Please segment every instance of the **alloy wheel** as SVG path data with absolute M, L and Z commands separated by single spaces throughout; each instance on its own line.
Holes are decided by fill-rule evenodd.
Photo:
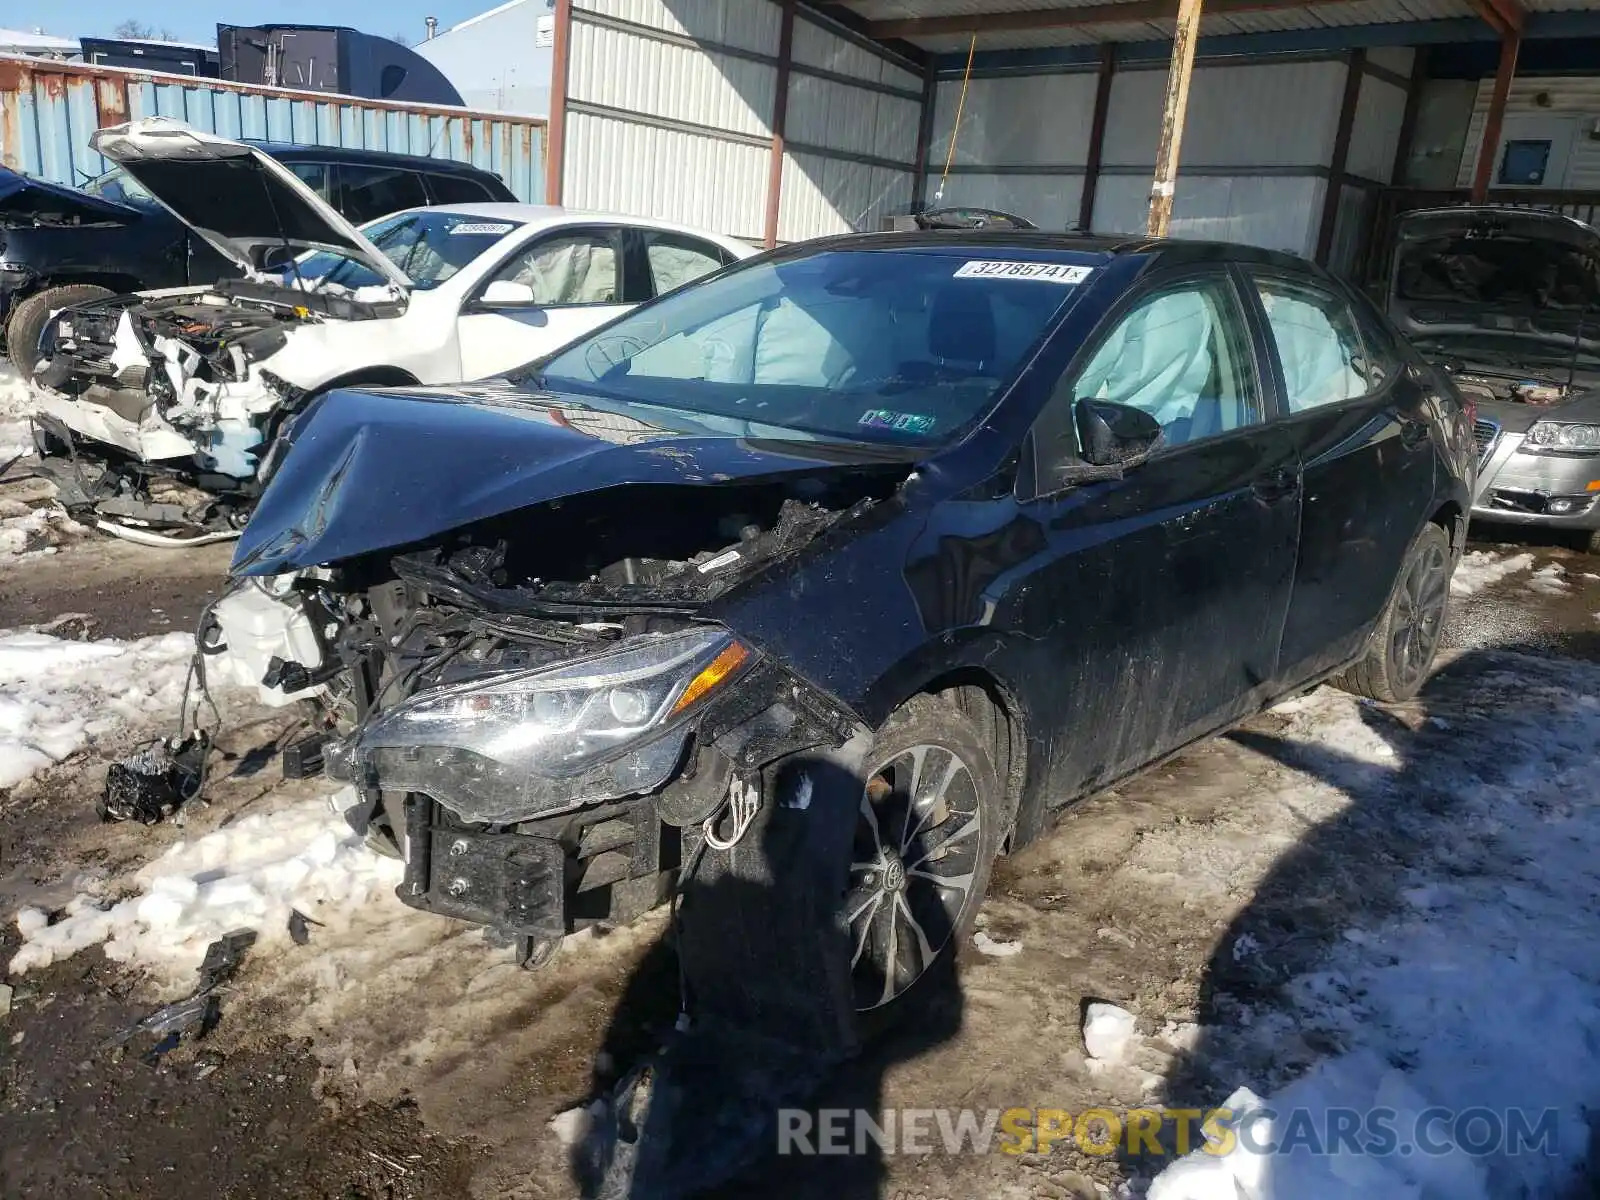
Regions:
M 1417 685 L 1431 663 L 1442 633 L 1449 592 L 1450 576 L 1447 550 L 1435 543 L 1429 543 L 1409 563 L 1396 597 L 1395 611 L 1390 626 L 1391 658 L 1396 684 L 1404 691 Z
M 851 967 L 856 1009 L 863 1012 L 889 1004 L 925 974 L 951 939 L 972 894 L 982 855 L 982 810 L 971 766 L 947 747 L 920 743 L 900 751 L 870 774 L 862 793 L 844 911 L 849 925 L 852 949 Z

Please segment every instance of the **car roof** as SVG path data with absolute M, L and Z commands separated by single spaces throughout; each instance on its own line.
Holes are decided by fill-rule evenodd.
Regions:
M 912 231 L 839 235 L 796 244 L 792 249 L 911 249 L 924 247 L 961 248 L 993 253 L 1008 249 L 1036 252 L 1059 252 L 1096 258 L 1104 262 L 1123 256 L 1143 256 L 1166 263 L 1222 261 L 1260 264 L 1320 273 L 1320 269 L 1308 260 L 1290 253 L 1239 243 L 1130 235 L 986 229 L 938 229 Z
M 542 228 L 592 223 L 625 225 L 678 233 L 752 253 L 756 249 L 736 239 L 707 230 L 668 221 L 617 213 L 511 202 L 476 202 L 435 205 L 419 211 L 454 214 L 488 220 L 513 221 Z
M 436 173 L 488 175 L 492 173 L 471 164 L 452 159 L 337 146 L 273 142 L 251 139 L 240 140 L 280 161 L 310 160 L 314 161 L 331 160 L 349 163 L 369 163 L 375 165 L 400 165 Z

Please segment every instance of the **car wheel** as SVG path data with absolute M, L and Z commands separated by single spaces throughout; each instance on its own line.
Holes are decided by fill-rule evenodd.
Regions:
M 869 1035 L 898 1014 L 910 997 L 926 992 L 925 980 L 948 968 L 960 943 L 970 932 L 985 893 L 1004 811 L 1002 788 L 987 745 L 973 722 L 952 704 L 921 694 L 894 712 L 876 736 L 860 798 L 844 911 L 849 931 L 852 988 L 857 1015 Z
M 1429 523 L 1410 547 L 1387 605 L 1375 631 L 1366 656 L 1334 682 L 1340 689 L 1383 702 L 1400 702 L 1414 697 L 1425 681 L 1438 648 L 1447 611 L 1453 564 L 1449 539 L 1441 527 Z
M 8 357 L 25 378 L 31 377 L 39 358 L 38 343 L 50 313 L 59 309 L 111 296 L 113 292 L 97 285 L 77 284 L 49 288 L 25 299 L 16 308 L 6 326 L 6 342 Z

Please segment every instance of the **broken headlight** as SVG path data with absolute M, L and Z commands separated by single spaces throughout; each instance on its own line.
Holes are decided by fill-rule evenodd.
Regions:
M 1562 452 L 1600 452 L 1600 425 L 1540 420 L 1530 428 L 1522 447 L 1535 452 L 1557 453 Z
M 739 675 L 755 660 L 752 652 L 722 629 L 700 626 L 686 631 L 633 637 L 602 653 L 547 668 L 502 674 L 421 693 L 374 718 L 357 736 L 353 760 L 383 790 L 424 792 L 467 820 L 508 823 L 588 803 L 649 791 L 665 783 L 680 762 L 688 733 L 686 721 L 707 697 Z

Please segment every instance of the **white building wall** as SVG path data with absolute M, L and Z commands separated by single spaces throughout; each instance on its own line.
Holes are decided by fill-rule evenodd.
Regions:
M 503 112 L 548 117 L 553 56 L 547 33 L 553 28 L 549 0 L 512 0 L 413 46 L 414 51 L 435 65 L 460 92 L 467 107 L 482 111 Z M 545 44 L 541 45 L 541 21 L 545 22 Z
M 1600 75 L 1590 76 L 1516 76 L 1509 91 L 1500 145 L 1512 138 L 1548 138 L 1552 140 L 1552 170 L 1541 186 L 1548 189 L 1585 190 L 1600 189 L 1600 87 Z M 1473 179 L 1494 79 L 1480 80 L 1457 171 L 1456 187 L 1470 187 Z M 1497 177 L 1491 179 L 1491 187 L 1501 187 Z
M 683 220 L 748 240 L 761 240 L 765 230 L 782 18 L 777 0 L 574 0 L 568 72 L 563 183 L 564 204 Z M 803 12 L 794 21 L 778 236 L 783 241 L 879 226 L 883 217 L 910 207 L 921 117 L 921 76 Z

